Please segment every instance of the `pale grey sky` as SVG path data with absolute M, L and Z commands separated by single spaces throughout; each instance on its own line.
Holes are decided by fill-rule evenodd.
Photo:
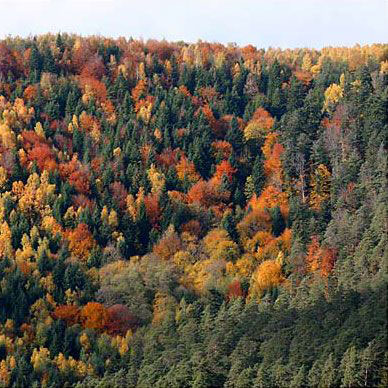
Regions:
M 113 37 L 122 36 L 147 39 L 151 38 L 195 42 L 199 39 L 223 43 L 234 42 L 240 45 L 253 44 L 259 48 L 272 46 L 284 48 L 305 47 L 317 47 L 340 45 L 351 46 L 355 44 L 388 43 L 388 0 L 150 0 L 0 0 L 0 38 L 10 34 L 24 36 L 50 32 L 70 32 L 86 35 L 97 34 Z

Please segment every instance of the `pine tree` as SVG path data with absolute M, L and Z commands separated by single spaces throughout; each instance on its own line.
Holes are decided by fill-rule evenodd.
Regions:
M 265 178 L 264 167 L 263 159 L 262 155 L 258 155 L 255 160 L 252 170 L 252 181 L 254 186 L 254 190 L 257 196 L 260 196 L 265 184 L 266 176 Z
M 229 142 L 237 153 L 240 153 L 242 149 L 243 143 L 243 133 L 239 127 L 237 120 L 235 116 L 233 116 L 233 118 L 230 124 L 230 126 L 225 137 L 225 140 Z
M 221 222 L 221 226 L 227 231 L 229 235 L 233 240 L 233 241 L 238 242 L 238 235 L 236 227 L 236 223 L 234 219 L 233 215 L 231 212 L 227 212 L 223 217 L 222 221 Z
M 305 367 L 303 364 L 298 370 L 296 374 L 295 373 L 293 377 L 291 380 L 290 384 L 290 388 L 302 388 L 306 387 L 306 383 L 305 379 L 306 379 Z
M 280 236 L 283 232 L 286 227 L 286 224 L 283 216 L 278 205 L 270 210 L 271 215 L 272 227 L 272 232 L 276 238 L 277 237 Z
M 45 51 L 44 49 L 43 59 L 42 70 L 46 72 L 55 73 L 57 72 L 55 60 L 52 53 L 51 49 L 48 47 L 46 47 Z
M 257 374 L 255 379 L 253 385 L 254 388 L 270 388 L 275 387 L 275 384 L 273 379 L 268 370 L 268 366 L 261 364 L 257 371 Z
M 337 380 L 337 371 L 333 357 L 333 355 L 331 352 L 329 356 L 326 360 L 323 366 L 319 386 L 320 387 L 324 388 L 328 387 L 335 387 L 338 385 Z
M 365 387 L 372 386 L 376 384 L 377 380 L 375 379 L 375 375 L 377 367 L 376 363 L 376 359 L 378 355 L 378 351 L 375 341 L 371 341 L 366 348 L 361 351 L 360 356 L 360 376 L 361 384 Z
M 149 239 L 149 233 L 151 229 L 151 226 L 148 219 L 144 202 L 142 201 L 140 206 L 136 220 L 135 225 L 137 232 L 137 242 L 139 246 L 139 251 L 141 252 L 145 252 L 148 245 Z
M 351 387 L 358 386 L 360 382 L 360 372 L 358 355 L 355 346 L 350 346 L 344 354 L 341 361 L 340 368 L 340 372 L 342 377 L 341 382 L 341 387 Z
M 34 74 L 33 79 L 34 77 L 34 82 L 37 82 L 39 80 L 43 65 L 43 59 L 41 54 L 36 44 L 34 43 L 31 48 L 31 51 L 29 61 L 29 66 L 31 74 Z
M 320 360 L 316 360 L 313 364 L 308 373 L 307 380 L 309 386 L 314 387 L 318 387 L 320 382 L 321 376 L 321 362 Z

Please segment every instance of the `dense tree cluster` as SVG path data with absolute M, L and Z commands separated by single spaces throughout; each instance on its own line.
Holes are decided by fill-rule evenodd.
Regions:
M 218 44 L 128 40 L 58 34 L 24 39 L 10 37 L 0 42 L 0 386 L 11 387 L 288 387 L 330 387 L 387 386 L 387 229 L 388 44 L 339 48 L 281 50 Z

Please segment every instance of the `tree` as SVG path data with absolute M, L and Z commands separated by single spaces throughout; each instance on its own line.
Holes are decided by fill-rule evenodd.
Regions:
M 40 74 L 42 70 L 43 66 L 43 59 L 41 54 L 36 44 L 33 44 L 30 50 L 29 65 L 31 75 L 36 74 L 33 76 L 37 78 L 35 78 L 35 82 L 39 80 Z
M 182 156 L 179 162 L 176 166 L 176 170 L 178 178 L 182 181 L 183 181 L 185 177 L 194 182 L 196 182 L 200 177 L 198 173 L 197 173 L 193 162 L 188 161 L 188 159 L 184 156 Z
M 324 110 L 331 110 L 336 103 L 338 103 L 343 96 L 343 88 L 339 85 L 335 83 L 334 83 L 328 87 L 324 93 L 325 99 L 323 107 Z
M 84 327 L 86 328 L 93 329 L 100 331 L 105 330 L 109 321 L 109 314 L 105 307 L 101 304 L 96 302 L 88 302 L 82 309 L 80 314 L 80 318 Z
M 222 259 L 226 260 L 233 261 L 237 258 L 238 254 L 238 247 L 235 242 L 230 240 L 230 238 L 227 233 L 224 229 L 214 229 L 208 233 L 204 239 L 205 248 L 209 255 L 212 260 L 217 260 Z
M 57 307 L 56 307 L 53 313 L 54 318 L 64 320 L 67 324 L 67 325 L 71 326 L 79 322 L 80 320 L 80 309 L 75 305 L 61 305 Z
M 319 385 L 321 387 L 333 387 L 338 385 L 337 378 L 336 368 L 332 353 L 330 353 L 329 357 L 328 357 L 323 366 L 322 370 L 321 379 Z
M 225 175 L 227 179 L 230 183 L 232 181 L 233 177 L 237 170 L 230 165 L 229 161 L 228 161 L 223 160 L 220 164 L 216 166 L 216 171 L 213 177 L 213 180 L 216 185 L 220 185 L 222 180 Z
M 321 370 L 322 366 L 321 364 L 321 360 L 315 360 L 313 364 L 308 373 L 307 380 L 309 386 L 319 386 L 320 381 L 321 377 Z
M 41 143 L 38 144 L 28 152 L 28 159 L 31 161 L 35 161 L 41 171 L 45 170 L 52 171 L 56 169 L 57 165 L 54 154 L 50 147 L 47 144 Z
M 252 296 L 256 295 L 261 296 L 264 291 L 278 286 L 284 281 L 281 268 L 281 263 L 277 260 L 266 260 L 259 265 L 257 269 L 252 276 L 250 289 L 248 293 Z
M 239 280 L 234 280 L 234 281 L 230 283 L 228 287 L 228 291 L 227 296 L 228 300 L 235 298 L 243 297 L 244 295 L 244 293 L 242 289 L 241 284 Z
M 311 178 L 311 186 L 312 188 L 310 196 L 310 204 L 314 210 L 319 211 L 324 201 L 328 200 L 330 196 L 330 183 L 331 175 L 327 168 L 321 163 L 315 170 Z
M 238 124 L 237 118 L 233 117 L 232 122 L 231 120 L 230 126 L 226 134 L 225 139 L 228 143 L 229 142 L 237 153 L 240 153 L 242 148 L 243 142 L 243 133 Z
M 118 335 L 116 334 L 125 335 L 130 330 L 132 330 L 136 328 L 138 324 L 137 318 L 132 314 L 127 306 L 120 304 L 111 305 L 107 310 L 109 317 L 107 324 L 107 329 L 110 334 Z
M 376 343 L 373 339 L 368 345 L 365 349 L 363 349 L 360 355 L 360 376 L 362 384 L 366 386 L 372 385 L 376 375 L 375 375 L 377 367 L 376 363 L 378 355 L 378 351 L 376 348 Z
M 340 365 L 340 373 L 342 377 L 341 382 L 341 387 L 351 387 L 358 386 L 360 382 L 360 377 L 359 358 L 355 346 L 352 346 L 347 349 L 342 358 Z
M 260 195 L 264 187 L 266 179 L 264 171 L 263 159 L 261 155 L 258 155 L 256 158 L 252 168 L 252 176 L 251 174 L 254 191 L 258 197 Z
M 244 136 L 246 140 L 258 139 L 262 139 L 266 136 L 273 126 L 274 120 L 269 113 L 261 107 L 255 111 L 251 120 L 245 128 L 244 131 Z
M 66 232 L 67 237 L 69 241 L 69 248 L 72 253 L 76 256 L 83 261 L 87 260 L 90 252 L 95 245 L 96 244 L 91 233 L 90 232 L 88 226 L 83 223 L 79 223 L 75 229 L 70 231 Z
M 299 388 L 304 387 L 306 386 L 305 375 L 305 367 L 303 364 L 298 370 L 291 380 L 290 384 L 290 388 Z
M 137 239 L 139 246 L 140 250 L 144 252 L 144 251 L 148 244 L 149 236 L 149 231 L 151 230 L 151 226 L 149 220 L 147 216 L 147 212 L 144 200 L 140 203 L 139 211 L 136 217 L 135 224 L 137 232 Z
M 182 248 L 182 244 L 180 239 L 178 235 L 175 231 L 174 228 L 170 227 L 158 242 L 153 248 L 153 252 L 163 259 L 168 260 L 172 259 L 173 255 L 177 252 Z
M 238 235 L 236 227 L 236 223 L 232 213 L 229 211 L 230 212 L 225 212 L 221 222 L 221 226 L 226 230 L 228 234 L 233 240 L 233 241 L 238 242 Z

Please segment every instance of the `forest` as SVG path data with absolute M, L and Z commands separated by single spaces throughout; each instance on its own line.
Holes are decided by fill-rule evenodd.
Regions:
M 75 35 L 64 33 L 21 38 L 12 36 L 0 41 L 0 387 L 157 388 L 227 388 L 388 387 L 387 312 L 388 207 L 387 166 L 388 104 L 388 44 L 316 49 L 262 49 L 203 42 L 191 43 Z

